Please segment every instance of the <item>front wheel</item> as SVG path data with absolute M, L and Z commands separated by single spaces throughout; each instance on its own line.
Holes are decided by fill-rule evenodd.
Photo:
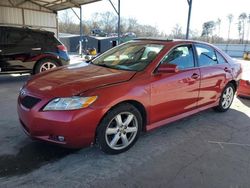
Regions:
M 229 83 L 225 88 L 222 93 L 220 98 L 219 105 L 214 108 L 216 111 L 223 112 L 227 111 L 230 107 L 233 101 L 235 93 L 235 89 L 233 84 L 231 83 Z
M 109 154 L 118 154 L 128 150 L 128 149 L 132 147 L 138 138 L 140 134 L 142 127 L 142 118 L 140 112 L 133 106 L 129 104 L 122 104 L 112 109 L 112 110 L 107 113 L 101 122 L 97 130 L 97 141 L 102 151 Z

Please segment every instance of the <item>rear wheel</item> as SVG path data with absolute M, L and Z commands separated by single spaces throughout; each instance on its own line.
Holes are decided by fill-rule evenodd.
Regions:
M 102 151 L 109 154 L 118 154 L 128 150 L 128 149 L 132 147 L 138 138 L 140 134 L 142 127 L 142 118 L 140 112 L 133 106 L 129 104 L 122 104 L 109 111 L 103 119 L 100 124 L 97 131 L 97 141 Z
M 219 105 L 213 109 L 217 110 L 215 111 L 223 112 L 227 111 L 230 107 L 232 103 L 234 98 L 235 90 L 234 85 L 231 83 L 229 83 L 225 88 L 222 93 L 220 98 Z
M 50 69 L 58 67 L 59 65 L 55 60 L 46 58 L 45 59 L 41 59 L 37 64 L 35 68 L 35 69 L 34 73 L 36 74 L 47 70 L 51 70 Z

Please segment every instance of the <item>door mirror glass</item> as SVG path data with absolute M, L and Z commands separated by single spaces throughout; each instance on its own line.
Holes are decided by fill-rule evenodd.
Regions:
M 175 73 L 179 72 L 178 66 L 174 64 L 173 64 L 163 63 L 165 64 L 160 64 L 159 68 L 158 66 L 158 71 L 156 72 L 161 73 Z

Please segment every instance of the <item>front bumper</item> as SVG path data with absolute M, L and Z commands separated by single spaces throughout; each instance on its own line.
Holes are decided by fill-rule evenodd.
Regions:
M 21 125 L 25 133 L 33 139 L 36 139 L 60 145 L 65 147 L 74 148 L 80 148 L 91 145 L 94 141 L 96 128 L 98 124 L 101 119 L 102 110 L 88 108 L 84 109 L 67 111 L 41 111 L 42 107 L 47 104 L 48 100 L 41 100 L 40 102 L 30 109 L 28 109 L 21 104 L 21 97 L 19 97 L 18 102 L 17 109 Z M 59 137 L 65 139 L 63 140 L 58 140 Z
M 244 80 L 240 80 L 239 89 L 238 87 L 237 94 L 239 96 L 246 97 L 250 97 L 250 85 L 248 81 Z
M 62 64 L 62 66 L 67 65 L 71 64 L 70 63 L 70 59 L 67 60 L 60 58 L 60 60 Z

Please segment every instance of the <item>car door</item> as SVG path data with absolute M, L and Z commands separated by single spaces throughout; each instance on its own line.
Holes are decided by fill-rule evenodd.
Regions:
M 5 54 L 8 58 L 8 64 L 7 71 L 13 71 L 28 70 L 32 68 L 34 63 L 30 61 L 30 60 L 34 53 L 33 50 L 34 46 L 32 38 L 32 33 L 29 29 L 19 28 L 8 28 L 7 37 L 7 43 L 6 47 Z
M 4 28 L 0 27 L 0 72 L 4 71 L 3 70 L 4 63 L 2 54 L 3 50 L 3 45 L 4 39 L 3 35 L 4 31 L 3 33 L 3 29 Z
M 198 63 L 200 68 L 201 74 L 201 81 L 199 97 L 198 102 L 198 107 L 200 107 L 208 105 L 216 102 L 220 96 L 222 91 L 224 88 L 227 82 L 227 78 L 231 77 L 230 73 L 231 71 L 230 66 L 224 58 L 213 48 L 207 45 L 203 44 L 196 44 L 195 46 L 198 59 Z
M 2 55 L 3 47 L 4 38 L 3 34 L 4 32 L 2 27 L 0 27 L 0 57 Z
M 0 72 L 4 72 L 8 66 L 7 58 L 6 57 L 7 44 L 7 40 L 6 33 L 7 35 L 6 28 L 4 27 L 0 27 Z
M 151 85 L 151 123 L 152 123 L 186 112 L 196 108 L 199 91 L 200 77 L 200 71 L 195 62 L 193 46 L 190 44 L 174 47 L 162 60 L 160 64 L 173 64 L 178 66 L 179 71 L 175 73 L 164 73 L 158 74 L 156 70 L 152 78 Z

